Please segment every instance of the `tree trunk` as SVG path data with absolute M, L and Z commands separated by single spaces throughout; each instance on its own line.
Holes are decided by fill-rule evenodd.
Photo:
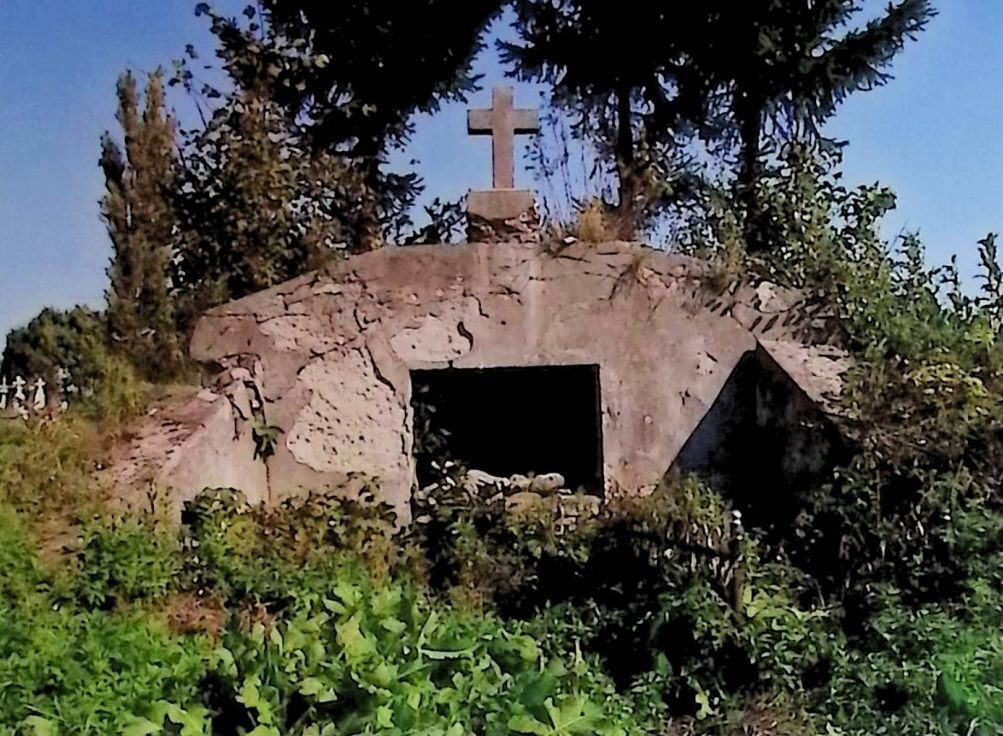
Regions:
M 748 252 L 762 251 L 769 247 L 760 228 L 762 213 L 762 209 L 756 188 L 761 176 L 761 148 L 763 105 L 759 98 L 744 92 L 736 111 L 739 119 L 740 153 L 740 166 L 737 184 L 738 200 L 745 212 L 744 232 Z
M 359 212 L 358 233 L 359 244 L 354 249 L 349 243 L 349 250 L 356 252 L 364 252 L 377 249 L 382 245 L 382 235 L 379 217 L 378 202 L 380 185 L 379 176 L 379 146 L 376 141 L 359 143 L 358 151 L 362 185 L 360 195 L 362 199 Z
M 617 136 L 616 151 L 618 162 L 621 166 L 631 167 L 634 162 L 634 147 L 631 112 L 630 88 L 622 84 L 617 92 Z
M 614 220 L 607 229 L 607 236 L 620 240 L 630 240 L 635 236 L 640 212 L 643 208 L 643 202 L 638 201 L 642 191 L 642 183 L 636 160 L 632 127 L 631 98 L 631 90 L 629 86 L 621 85 L 617 92 L 617 134 L 615 151 L 620 182 L 620 200 L 614 215 Z

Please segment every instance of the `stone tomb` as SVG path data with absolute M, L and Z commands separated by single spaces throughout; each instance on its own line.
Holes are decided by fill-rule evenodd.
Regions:
M 514 188 L 513 136 L 537 130 L 535 111 L 514 109 L 511 88 L 496 88 L 491 109 L 470 111 L 468 131 L 493 136 L 493 188 L 468 195 L 468 244 L 391 247 L 334 262 L 324 269 L 210 311 L 198 322 L 191 344 L 192 357 L 216 368 L 215 384 L 196 396 L 181 397 L 134 431 L 135 441 L 119 450 L 113 482 L 127 500 L 148 484 L 169 488 L 175 509 L 205 487 L 235 487 L 257 502 L 334 489 L 349 494 L 372 482 L 403 521 L 410 517 L 412 491 L 436 479 L 432 461 L 444 451 L 469 467 L 493 476 L 560 475 L 566 488 L 598 496 L 640 492 L 658 483 L 672 468 L 697 473 L 725 490 L 765 488 L 777 502 L 811 475 L 825 471 L 841 443 L 831 420 L 832 399 L 840 390 L 841 357 L 829 347 L 804 340 L 813 330 L 797 295 L 768 287 L 734 286 L 721 294 L 708 264 L 629 243 L 541 245 L 532 192 Z M 277 441 L 266 463 L 259 457 L 263 433 Z
M 574 244 L 554 254 L 538 243 L 475 244 L 387 248 L 333 263 L 327 268 L 208 312 L 198 323 L 191 345 L 193 357 L 223 369 L 213 391 L 203 391 L 205 423 L 176 445 L 149 480 L 171 488 L 176 506 L 205 487 L 236 486 L 252 500 L 277 502 L 289 496 L 336 488 L 350 494 L 361 480 L 378 482 L 380 493 L 406 520 L 420 471 L 415 456 L 415 389 L 443 394 L 459 433 L 457 452 L 481 452 L 468 460 L 495 474 L 560 472 L 589 493 L 608 495 L 637 492 L 659 482 L 676 462 L 710 478 L 763 471 L 757 457 L 791 470 L 769 475 L 770 482 L 823 469 L 831 450 L 830 401 L 839 389 L 840 357 L 829 347 L 802 343 L 803 313 L 792 294 L 748 286 L 717 294 L 706 264 L 633 243 Z M 263 424 L 281 429 L 274 455 L 265 463 L 255 459 L 254 426 Z

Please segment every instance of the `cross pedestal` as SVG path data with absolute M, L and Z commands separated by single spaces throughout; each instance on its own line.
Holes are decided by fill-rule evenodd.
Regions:
M 468 240 L 498 240 L 499 229 L 506 230 L 506 225 L 520 229 L 514 221 L 533 221 L 523 223 L 530 229 L 535 228 L 535 197 L 531 190 L 514 189 L 514 136 L 518 134 L 534 134 L 540 129 L 536 110 L 513 108 L 513 88 L 505 86 L 493 88 L 492 109 L 468 111 L 468 133 L 472 135 L 490 135 L 492 139 L 493 188 L 489 190 L 469 191 L 467 200 L 468 220 Z

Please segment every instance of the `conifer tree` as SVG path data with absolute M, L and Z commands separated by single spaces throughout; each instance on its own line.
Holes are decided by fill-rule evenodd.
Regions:
M 470 70 L 474 56 L 482 47 L 483 30 L 504 4 L 502 0 L 350 0 L 333 5 L 323 0 L 262 0 L 262 19 L 253 6 L 245 9 L 246 24 L 215 14 L 205 2 L 197 10 L 210 15 L 226 70 L 239 89 L 249 90 L 264 82 L 270 100 L 284 113 L 285 119 L 316 150 L 342 158 L 357 176 L 359 188 L 355 198 L 361 204 L 349 239 L 363 249 L 379 245 L 383 231 L 401 219 L 421 186 L 415 174 L 392 174 L 383 169 L 388 152 L 408 141 L 415 113 L 434 113 L 444 101 L 464 100 L 478 85 Z
M 517 0 L 515 25 L 518 41 L 500 43 L 503 59 L 519 79 L 553 85 L 552 101 L 570 117 L 574 134 L 589 140 L 618 176 L 619 189 L 616 207 L 617 237 L 631 238 L 648 211 L 672 192 L 665 189 L 686 169 L 679 149 L 690 132 L 710 129 L 708 80 L 704 70 L 690 63 L 683 50 L 694 34 L 706 33 L 707 13 L 702 4 L 641 0 Z
M 760 176 L 763 137 L 766 132 L 778 137 L 816 139 L 821 125 L 832 116 L 840 104 L 854 92 L 874 89 L 891 79 L 887 70 L 894 57 L 923 29 L 935 13 L 929 0 L 902 0 L 888 5 L 884 12 L 858 28 L 850 25 L 863 7 L 855 0 L 745 0 L 741 3 L 719 0 L 708 5 L 711 16 L 705 42 L 688 44 L 687 55 L 713 79 L 712 84 L 727 100 L 730 128 L 739 143 L 738 186 L 747 210 L 747 238 L 750 249 L 761 249 L 769 245 L 756 224 L 755 186 Z
M 735 158 L 738 187 L 748 211 L 747 232 L 751 247 L 760 247 L 766 242 L 755 235 L 755 184 L 759 176 L 764 133 L 812 137 L 849 94 L 881 85 L 889 79 L 887 67 L 906 42 L 920 32 L 933 14 L 930 0 L 899 0 L 859 29 L 850 25 L 862 8 L 856 0 L 711 0 L 695 3 L 635 0 L 516 0 L 518 42 L 500 45 L 516 76 L 554 84 L 554 100 L 576 119 L 579 134 L 589 138 L 615 162 L 620 175 L 620 208 L 624 216 L 637 222 L 640 212 L 630 211 L 632 202 L 651 205 L 649 178 L 662 179 L 673 170 L 691 130 L 717 150 L 731 151 Z
M 169 289 L 168 272 L 176 221 L 171 204 L 171 190 L 174 184 L 175 141 L 173 120 L 165 110 L 162 76 L 159 71 L 148 76 L 141 112 L 136 81 L 131 73 L 122 74 L 117 85 L 118 107 L 117 117 L 122 129 L 124 149 L 107 133 L 103 136 L 100 164 L 105 176 L 106 192 L 100 203 L 101 214 L 112 242 L 113 252 L 108 272 L 110 284 L 107 294 L 107 316 L 111 338 L 144 375 L 150 378 L 170 376 L 179 368 L 179 353 Z

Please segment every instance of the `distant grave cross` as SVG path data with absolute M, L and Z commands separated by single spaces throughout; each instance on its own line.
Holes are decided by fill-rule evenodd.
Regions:
M 491 110 L 468 110 L 468 133 L 472 135 L 492 135 L 493 189 L 514 189 L 514 136 L 518 134 L 531 134 L 539 131 L 537 111 L 532 109 L 514 109 L 513 104 L 513 88 L 506 86 L 498 86 L 493 89 Z

